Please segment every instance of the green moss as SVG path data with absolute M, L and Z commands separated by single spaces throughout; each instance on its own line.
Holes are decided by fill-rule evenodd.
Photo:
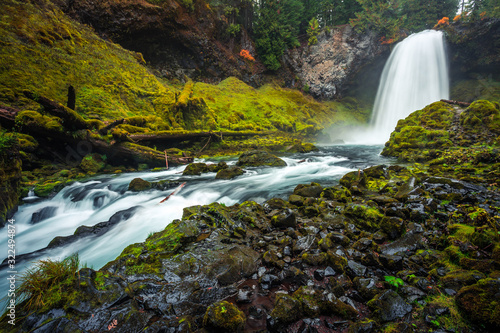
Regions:
M 80 168 L 85 172 L 97 173 L 98 172 L 102 170 L 105 166 L 105 161 L 104 163 L 105 158 L 102 156 L 98 154 L 86 154 L 88 155 L 84 156 L 80 164 Z
M 35 187 L 34 191 L 37 196 L 42 197 L 48 197 L 50 194 L 59 190 L 66 184 L 64 182 L 58 181 L 49 180 L 41 184 L 37 184 Z
M 21 130 L 23 126 L 28 126 L 33 129 L 37 129 L 40 131 L 46 131 L 54 133 L 60 132 L 64 131 L 60 118 L 51 116 L 46 116 L 34 111 L 25 110 L 17 113 L 16 118 L 16 122 L 21 128 Z
M 203 319 L 203 325 L 219 331 L 226 332 L 237 332 L 242 331 L 245 325 L 246 319 L 244 314 L 238 307 L 233 304 L 226 301 L 221 301 L 213 304 L 208 307 Z
M 475 284 L 464 288 L 457 293 L 456 300 L 458 305 L 464 316 L 465 316 L 475 323 L 483 325 L 489 328 L 500 327 L 500 303 L 498 297 L 498 291 L 500 287 L 500 281 L 493 279 L 482 279 Z
M 3 3 L 2 23 L 0 27 L 0 55 L 5 65 L 0 72 L 0 100 L 11 106 L 35 105 L 23 96 L 22 91 L 27 90 L 60 102 L 65 102 L 67 97 L 67 87 L 72 84 L 76 90 L 76 105 L 77 115 L 95 116 L 107 119 L 122 117 L 141 112 L 148 114 L 167 111 L 174 100 L 173 91 L 158 80 L 138 61 L 136 52 L 127 51 L 115 44 L 102 40 L 88 27 L 70 19 L 50 1 L 24 2 L 8 0 Z
M 344 212 L 347 217 L 350 217 L 353 223 L 364 230 L 373 230 L 378 228 L 381 221 L 384 216 L 375 208 L 368 206 L 361 205 L 355 204 L 350 204 L 345 207 Z
M 287 324 L 298 320 L 301 318 L 303 313 L 302 302 L 291 296 L 287 294 L 280 293 L 276 295 L 276 297 L 273 310 L 271 311 L 270 316 L 275 319 L 278 324 L 281 325 Z

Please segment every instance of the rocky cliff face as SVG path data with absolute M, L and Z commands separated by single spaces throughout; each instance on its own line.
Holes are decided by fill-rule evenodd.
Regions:
M 308 47 L 292 50 L 286 55 L 286 60 L 300 79 L 314 97 L 322 99 L 332 99 L 340 97 L 345 94 L 348 85 L 361 70 L 381 55 L 388 55 L 390 47 L 380 44 L 374 33 L 360 34 L 356 33 L 350 26 L 346 25 L 336 28 L 329 33 L 323 32 L 318 37 L 318 44 Z
M 100 36 L 110 39 L 128 49 L 142 53 L 145 60 L 158 70 L 166 79 L 177 78 L 182 78 L 186 75 L 194 79 L 211 82 L 216 82 L 229 76 L 235 76 L 247 82 L 251 81 L 252 74 L 242 58 L 238 56 L 240 49 L 239 45 L 247 43 L 244 37 L 241 41 L 225 36 L 226 24 L 223 18 L 218 13 L 203 2 L 197 2 L 188 8 L 172 0 L 160 1 L 158 5 L 142 0 L 122 0 L 98 1 L 86 0 L 68 1 L 60 0 L 59 4 L 63 11 L 79 21 L 92 26 Z

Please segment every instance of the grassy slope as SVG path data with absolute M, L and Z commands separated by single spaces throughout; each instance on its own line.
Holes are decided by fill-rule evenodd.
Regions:
M 77 111 L 85 117 L 106 120 L 137 115 L 155 115 L 164 119 L 167 125 L 180 129 L 174 120 L 176 112 L 173 108 L 177 89 L 155 77 L 144 65 L 141 54 L 128 51 L 115 44 L 101 39 L 88 27 L 71 20 L 48 0 L 34 0 L 30 2 L 7 0 L 3 4 L 0 25 L 0 103 L 24 109 L 39 109 L 37 104 L 26 99 L 21 92 L 26 89 L 60 102 L 65 103 L 68 85 L 73 85 L 77 92 Z M 232 77 L 215 86 L 196 82 L 191 98 L 203 97 L 209 108 L 215 111 L 217 122 L 216 126 L 199 123 L 194 126 L 182 126 L 193 129 L 280 129 L 292 131 L 294 122 L 297 132 L 305 134 L 328 125 L 334 120 L 332 116 L 338 108 L 334 103 L 320 103 L 299 92 L 268 85 L 257 90 Z M 353 110 L 346 110 L 348 115 Z
M 339 121 L 361 122 L 365 121 L 367 115 L 355 107 L 347 106 L 337 102 L 319 102 L 297 90 L 282 88 L 276 85 L 269 84 L 256 89 L 249 86 L 235 78 L 229 78 L 216 85 L 201 83 L 195 83 L 193 90 L 193 97 L 202 97 L 217 116 L 220 128 L 236 130 L 262 130 L 277 129 L 305 134 L 314 132 Z
M 96 36 L 90 28 L 72 21 L 48 0 L 25 1 L 7 0 L 2 3 L 2 15 L 0 22 L 0 102 L 12 106 L 24 108 L 39 108 L 25 99 L 21 92 L 26 89 L 64 103 L 69 85 L 73 85 L 77 92 L 77 111 L 90 118 L 99 118 L 103 120 L 139 114 L 163 114 L 173 102 L 174 95 L 171 89 L 163 84 L 140 63 L 142 55 L 128 51 L 115 44 L 103 40 Z

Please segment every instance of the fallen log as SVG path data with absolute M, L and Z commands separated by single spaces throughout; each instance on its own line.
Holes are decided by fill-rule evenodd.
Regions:
M 105 126 L 100 129 L 99 130 L 99 134 L 103 135 L 107 134 L 108 131 L 113 128 L 119 125 L 124 123 L 125 121 L 125 119 L 123 118 L 118 120 L 117 120 Z
M 440 101 L 444 102 L 449 104 L 462 106 L 467 107 L 471 105 L 471 103 L 463 102 L 454 100 L 450 100 L 442 99 Z
M 165 198 L 158 203 L 162 203 L 166 201 L 171 197 L 173 196 L 181 190 L 186 184 L 186 182 L 185 182 L 180 185 L 171 193 Z
M 263 136 L 268 135 L 274 133 L 270 131 L 264 132 L 247 132 L 229 131 L 227 132 L 196 132 L 184 133 L 186 132 L 177 133 L 173 132 L 156 134 L 142 134 L 130 135 L 129 137 L 136 142 L 144 141 L 153 142 L 173 141 L 186 140 L 194 140 L 206 138 L 211 138 L 220 140 L 222 136 L 229 137 L 240 137 Z
M 2 105 L 0 105 L 0 124 L 2 127 L 9 128 L 13 128 L 15 125 L 15 118 L 19 110 L 18 110 L 14 108 Z
M 24 95 L 29 98 L 43 106 L 44 110 L 52 115 L 59 117 L 64 123 L 64 127 L 70 130 L 74 130 L 86 129 L 90 128 L 84 118 L 74 111 L 67 107 L 57 102 L 42 96 L 39 96 L 29 91 L 23 91 Z
M 108 163 L 120 165 L 121 164 L 136 165 L 145 163 L 150 167 L 161 167 L 165 166 L 165 153 L 162 151 L 158 151 L 151 148 L 128 142 L 123 142 L 116 144 L 110 144 L 104 141 L 88 138 L 95 152 L 96 151 L 107 156 Z M 184 157 L 168 156 L 168 165 L 181 165 L 193 162 L 193 157 Z

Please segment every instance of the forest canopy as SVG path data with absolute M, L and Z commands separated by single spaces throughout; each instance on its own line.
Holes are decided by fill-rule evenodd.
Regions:
M 426 29 L 431 29 L 442 17 L 447 17 L 451 20 L 456 17 L 458 13 L 462 13 L 461 18 L 471 21 L 481 19 L 485 17 L 500 17 L 500 7 L 497 0 L 442 0 L 438 1 L 430 0 L 208 0 L 211 7 L 218 8 L 226 15 L 231 33 L 235 37 L 242 27 L 249 32 L 255 40 L 257 52 L 260 59 L 269 70 L 278 70 L 281 66 L 280 60 L 286 49 L 300 46 L 300 41 L 307 41 L 315 27 L 310 27 L 310 22 L 317 22 L 320 29 L 329 31 L 329 27 L 349 24 L 359 32 L 370 30 L 380 35 L 386 41 L 394 42 L 403 36 Z M 182 3 L 191 1 L 183 0 Z

